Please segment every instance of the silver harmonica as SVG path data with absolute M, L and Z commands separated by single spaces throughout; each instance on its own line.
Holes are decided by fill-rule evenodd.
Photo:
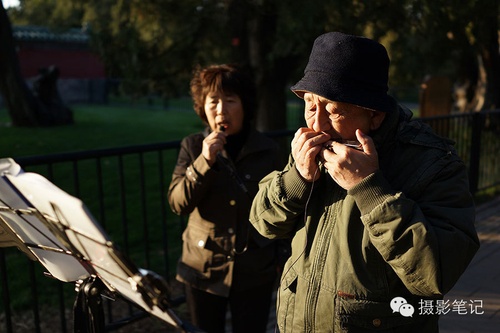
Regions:
M 327 141 L 323 146 L 324 148 L 329 150 L 332 151 L 332 147 L 331 144 L 333 141 L 338 142 L 348 147 L 355 149 L 359 151 L 363 151 L 361 144 L 358 141 L 354 140 L 335 139 L 333 140 Z

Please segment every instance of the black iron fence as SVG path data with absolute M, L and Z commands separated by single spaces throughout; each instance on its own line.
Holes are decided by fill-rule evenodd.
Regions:
M 175 265 L 181 249 L 181 234 L 184 227 L 184 220 L 171 212 L 166 199 L 166 192 L 177 156 L 180 141 L 147 145 L 21 158 L 15 160 L 27 171 L 40 173 L 64 190 L 82 200 L 111 237 L 130 257 L 137 266 L 155 271 L 171 282 L 175 271 Z M 54 322 L 58 322 L 56 331 L 64 332 L 71 331 L 72 324 L 71 311 L 75 293 L 72 285 L 45 278 L 41 266 L 29 260 L 20 252 L 13 248 L 0 248 L 0 270 L 2 302 L 0 306 L 0 332 L 38 332 L 54 330 Z M 423 119 L 438 133 L 449 137 L 457 142 L 456 148 L 468 167 L 471 191 L 475 192 L 500 184 L 500 155 L 495 153 L 500 149 L 500 110 L 471 114 L 446 116 Z M 110 301 L 106 307 L 106 321 L 110 327 L 119 327 L 124 321 L 117 320 Z M 281 142 L 286 142 L 283 147 L 287 152 L 293 131 L 268 133 Z M 126 316 L 138 315 L 130 308 Z M 47 320 L 53 324 L 47 329 Z
M 430 125 L 436 133 L 450 138 L 455 140 L 459 156 L 463 159 L 467 166 L 471 192 L 475 194 L 477 192 L 500 184 L 500 154 L 496 153 L 500 147 L 500 110 L 493 110 L 467 114 L 422 118 L 422 120 Z

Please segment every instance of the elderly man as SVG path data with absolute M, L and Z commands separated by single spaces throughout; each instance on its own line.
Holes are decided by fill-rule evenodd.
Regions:
M 442 305 L 443 295 L 452 288 L 480 246 L 474 226 L 474 204 L 469 190 L 465 165 L 457 155 L 451 140 L 437 136 L 427 125 L 411 119 L 412 113 L 387 94 L 389 58 L 384 46 L 370 39 L 334 32 L 319 36 L 315 41 L 304 76 L 292 89 L 305 103 L 306 128 L 300 128 L 293 139 L 290 161 L 283 171 L 272 173 L 261 181 L 259 192 L 253 202 L 250 220 L 260 233 L 269 238 L 292 238 L 292 253 L 284 269 L 278 295 L 277 314 L 280 333 L 291 332 L 438 332 L 438 305 Z

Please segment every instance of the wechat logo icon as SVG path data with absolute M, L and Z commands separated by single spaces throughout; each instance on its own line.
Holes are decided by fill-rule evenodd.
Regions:
M 402 316 L 407 317 L 412 317 L 412 316 L 414 312 L 414 307 L 410 304 L 408 304 L 406 300 L 402 297 L 396 297 L 391 300 L 390 305 L 393 312 L 399 312 Z

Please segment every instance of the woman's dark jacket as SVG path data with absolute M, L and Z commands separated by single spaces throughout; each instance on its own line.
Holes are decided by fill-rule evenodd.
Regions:
M 277 242 L 262 237 L 247 220 L 252 199 L 258 191 L 258 183 L 267 174 L 282 167 L 277 144 L 266 136 L 251 128 L 243 145 L 235 160 L 230 160 L 225 151 L 221 154 L 227 159 L 242 181 L 248 193 L 245 193 L 228 171 L 218 161 L 211 167 L 202 155 L 202 143 L 209 131 L 191 135 L 183 139 L 178 159 L 169 189 L 168 198 L 172 210 L 177 214 L 189 214 L 188 224 L 183 234 L 183 251 L 177 269 L 177 279 L 198 289 L 221 296 L 228 297 L 230 288 L 241 290 L 272 282 L 276 277 L 277 253 Z M 234 253 L 241 252 L 246 246 L 248 250 L 241 254 Z

